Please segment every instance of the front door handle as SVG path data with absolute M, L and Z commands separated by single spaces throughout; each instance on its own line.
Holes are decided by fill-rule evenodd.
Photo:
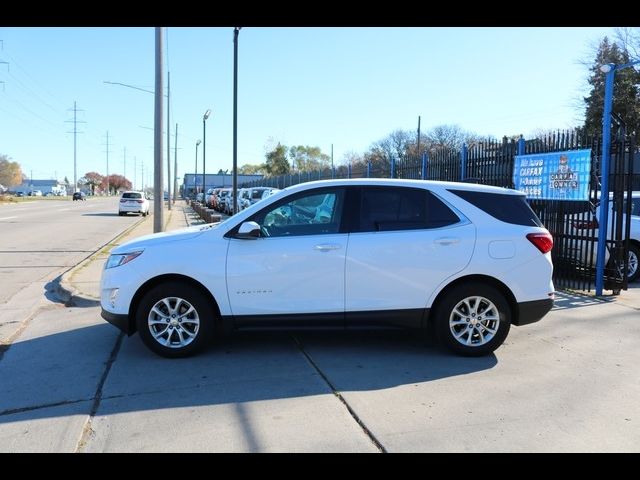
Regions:
M 342 247 L 338 244 L 318 244 L 313 247 L 315 251 L 316 250 L 325 252 L 327 251 L 340 249 Z
M 451 245 L 456 244 L 460 242 L 460 238 L 452 237 L 443 237 L 436 239 L 434 242 L 440 245 Z

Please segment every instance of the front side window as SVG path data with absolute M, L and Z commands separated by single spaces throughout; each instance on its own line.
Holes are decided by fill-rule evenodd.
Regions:
M 273 237 L 300 235 L 311 235 L 335 233 L 339 232 L 342 213 L 342 208 L 344 193 L 343 189 L 335 189 L 309 192 L 301 195 L 297 195 L 291 200 L 271 206 L 257 214 L 251 219 L 261 225 L 262 236 Z

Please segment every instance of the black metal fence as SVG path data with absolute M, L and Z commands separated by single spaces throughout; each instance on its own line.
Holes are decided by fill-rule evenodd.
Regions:
M 434 180 L 460 182 L 465 181 L 514 189 L 513 176 L 515 155 L 519 155 L 585 149 L 591 149 L 591 175 L 588 201 L 532 200 L 530 204 L 554 238 L 552 256 L 554 263 L 554 282 L 558 288 L 591 291 L 594 287 L 598 233 L 597 206 L 600 200 L 601 178 L 601 138 L 582 135 L 574 131 L 555 132 L 545 137 L 527 141 L 523 139 L 480 142 L 457 150 L 444 148 L 428 152 L 419 157 L 391 159 L 387 168 L 369 163 L 361 163 L 313 172 L 301 172 L 264 179 L 241 186 L 265 186 L 281 188 L 308 181 L 336 178 L 393 178 Z M 634 167 L 640 156 L 633 140 L 619 136 L 612 144 L 609 182 L 612 201 L 611 215 L 606 242 L 609 258 L 605 272 L 605 288 L 615 291 L 626 288 L 626 262 L 628 247 L 630 202 L 624 202 L 625 194 L 630 196 L 632 190 L 640 189 L 640 169 Z

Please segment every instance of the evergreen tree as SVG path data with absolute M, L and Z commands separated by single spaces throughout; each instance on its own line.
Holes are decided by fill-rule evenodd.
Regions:
M 266 162 L 265 166 L 268 173 L 273 176 L 287 174 L 290 172 L 290 165 L 287 158 L 287 147 L 278 143 L 274 149 L 266 153 Z
M 611 43 L 606 36 L 600 43 L 593 66 L 590 68 L 591 74 L 589 81 L 591 88 L 589 96 L 584 97 L 586 108 L 584 129 L 588 135 L 600 135 L 602 131 L 602 119 L 604 104 L 604 91 L 605 75 L 599 68 L 605 64 L 624 64 L 630 62 L 630 57 L 628 51 L 620 48 L 616 43 Z M 627 134 L 637 135 L 640 131 L 640 98 L 637 84 L 640 83 L 640 73 L 633 68 L 627 68 L 615 72 L 613 104 L 613 112 L 619 114 L 626 124 Z

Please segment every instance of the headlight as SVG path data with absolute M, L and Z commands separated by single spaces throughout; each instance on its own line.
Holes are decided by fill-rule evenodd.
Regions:
M 105 269 L 117 267 L 125 264 L 133 260 L 143 253 L 143 251 L 136 251 L 132 252 L 123 254 L 111 254 L 108 259 L 105 265 Z

